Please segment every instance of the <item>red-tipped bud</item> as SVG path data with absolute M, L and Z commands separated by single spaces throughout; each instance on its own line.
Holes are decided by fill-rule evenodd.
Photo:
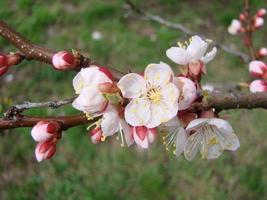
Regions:
M 257 52 L 257 56 L 258 58 L 262 58 L 266 56 L 267 56 L 267 48 L 264 47 L 260 48 Z
M 47 142 L 42 142 L 38 143 L 35 149 L 35 155 L 38 162 L 41 162 L 43 160 L 49 159 L 55 154 L 56 150 L 56 141 L 45 141 Z
M 99 143 L 100 142 L 105 140 L 105 136 L 103 136 L 103 133 L 100 127 L 97 127 L 93 128 L 90 132 L 91 141 L 95 144 Z
M 246 16 L 242 13 L 239 15 L 239 19 L 242 21 L 245 21 L 246 20 Z
M 253 21 L 253 24 L 254 28 L 259 29 L 257 28 L 261 28 L 264 24 L 264 19 L 260 17 L 255 17 Z
M 155 129 L 157 128 L 148 128 L 144 126 L 135 126 L 137 127 L 132 127 L 132 132 L 133 138 L 137 145 L 141 147 L 142 148 L 146 149 L 150 146 L 149 145 L 153 143 L 156 137 L 157 130 Z
M 34 126 L 31 132 L 31 134 L 34 140 L 38 142 L 44 142 L 52 139 L 53 138 L 59 137 L 61 133 L 60 126 L 58 123 L 59 122 L 51 121 L 52 122 L 44 121 L 40 121 Z
M 250 92 L 254 93 L 259 92 L 267 92 L 267 81 L 261 80 L 255 80 L 250 83 L 250 87 L 248 88 L 250 88 Z
M 257 17 L 262 17 L 266 15 L 266 9 L 262 8 L 258 10 L 256 14 Z
M 256 61 L 251 61 L 249 65 L 249 71 L 252 76 L 258 78 L 266 79 L 267 81 L 267 66 L 264 62 L 255 60 Z
M 66 51 L 61 51 L 53 55 L 52 62 L 54 67 L 59 70 L 63 70 L 70 69 L 74 66 L 75 62 L 75 58 L 73 54 Z
M 4 74 L 8 71 L 8 65 L 9 67 L 7 60 L 8 62 L 7 56 L 3 54 L 0 54 L 0 76 Z

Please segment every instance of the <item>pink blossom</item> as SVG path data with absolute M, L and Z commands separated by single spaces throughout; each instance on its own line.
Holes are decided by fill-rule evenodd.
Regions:
M 235 35 L 240 32 L 241 28 L 242 30 L 242 25 L 240 21 L 236 19 L 233 19 L 229 27 L 228 28 L 228 32 L 233 35 Z
M 147 149 L 151 143 L 152 144 L 154 141 L 156 136 L 156 132 L 157 132 L 155 128 L 148 128 L 144 126 L 134 126 L 136 127 L 132 127 L 132 132 L 133 138 L 137 145 L 141 147 L 142 148 Z
M 49 159 L 55 154 L 56 150 L 56 140 L 49 140 L 51 141 L 47 141 L 38 143 L 35 149 L 35 155 L 38 162 L 41 162 L 43 160 Z
M 250 88 L 250 92 L 254 93 L 259 92 L 267 92 L 267 81 L 261 80 L 255 80 L 251 82 L 249 88 Z
M 54 67 L 59 70 L 63 70 L 67 69 L 72 68 L 75 63 L 75 58 L 73 54 L 66 51 L 61 51 L 53 55 L 52 62 Z
M 249 67 L 249 71 L 251 75 L 257 78 L 260 78 L 267 79 L 267 66 L 264 62 L 255 60 L 251 62 L 250 61 Z
M 179 89 L 180 93 L 178 101 L 178 105 L 179 111 L 182 110 L 184 110 L 190 107 L 191 105 L 197 97 L 197 92 L 196 87 L 193 81 L 187 78 L 183 77 L 175 77 L 174 79 L 174 83 L 178 89 Z
M 266 9 L 262 8 L 258 10 L 256 14 L 258 17 L 262 17 L 266 15 Z
M 52 139 L 50 138 L 54 138 L 60 135 L 60 127 L 58 123 L 53 121 L 52 122 L 46 121 L 40 121 L 34 126 L 31 132 L 31 134 L 34 140 L 38 142 L 44 142 L 50 140 Z
M 263 47 L 259 49 L 257 53 L 257 56 L 261 58 L 265 57 L 266 55 L 267 57 L 267 48 Z
M 261 28 L 262 27 L 264 23 L 264 19 L 261 17 L 255 17 L 254 20 L 253 26 L 256 28 Z

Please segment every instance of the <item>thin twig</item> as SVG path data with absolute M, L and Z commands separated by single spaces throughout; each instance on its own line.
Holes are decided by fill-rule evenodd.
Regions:
M 54 109 L 58 108 L 65 105 L 72 103 L 73 101 L 76 97 L 71 97 L 73 98 L 67 98 L 69 99 L 51 101 L 43 102 L 30 102 L 28 101 L 21 104 L 18 104 L 11 107 L 4 113 L 4 117 L 8 119 L 11 119 L 18 114 L 19 114 L 26 110 L 34 108 L 39 108 L 48 107 Z
M 126 4 L 129 5 L 132 10 L 148 19 L 149 20 L 155 22 L 156 22 L 170 28 L 174 29 L 179 30 L 189 36 L 195 35 L 199 35 L 200 36 L 204 39 L 210 39 L 208 38 L 202 34 L 197 33 L 189 29 L 181 24 L 177 23 L 171 22 L 157 15 L 155 15 L 145 11 L 142 9 L 138 7 L 130 0 L 125 0 Z M 244 62 L 249 62 L 250 59 L 248 55 L 246 54 L 233 49 L 225 45 L 223 45 L 213 41 L 213 45 L 219 48 L 228 53 L 241 58 Z

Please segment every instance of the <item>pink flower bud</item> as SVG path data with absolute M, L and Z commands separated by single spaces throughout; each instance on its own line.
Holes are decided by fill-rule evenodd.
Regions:
M 263 47 L 259 49 L 257 53 L 257 55 L 259 58 L 263 58 L 263 57 L 267 56 L 267 48 Z
M 6 55 L 2 54 L 0 54 L 0 76 L 4 74 L 8 71 L 8 61 L 7 63 L 8 60 Z
M 54 67 L 59 70 L 64 70 L 72 68 L 75 63 L 75 58 L 73 54 L 65 51 L 61 51 L 53 55 L 52 62 Z
M 151 145 L 154 141 L 157 133 L 156 128 L 148 128 L 144 126 L 135 126 L 137 127 L 132 127 L 132 132 L 133 138 L 137 145 L 145 149 L 147 149 L 149 146 L 150 143 Z
M 50 138 L 56 137 L 60 134 L 59 130 L 60 128 L 59 124 L 56 122 L 40 121 L 34 126 L 31 132 L 31 134 L 34 140 L 38 142 L 44 142 L 50 140 L 52 139 Z
M 255 61 L 250 62 L 249 67 L 249 71 L 251 75 L 252 76 L 257 78 L 261 78 L 265 79 L 266 78 L 267 80 L 267 66 L 264 62 L 255 60 Z
M 100 142 L 105 140 L 105 136 L 104 138 L 103 133 L 100 127 L 95 127 L 95 128 L 91 130 L 90 134 L 91 140 L 94 144 L 98 144 Z
M 229 27 L 228 28 L 228 32 L 233 35 L 236 35 L 239 31 L 240 33 L 240 29 L 242 28 L 242 25 L 240 21 L 236 19 L 233 19 Z
M 47 142 L 42 142 L 38 143 L 35 149 L 35 155 L 38 162 L 41 162 L 43 160 L 49 159 L 55 154 L 56 150 L 56 142 L 54 141 L 45 141 Z
M 258 17 L 262 17 L 266 15 L 266 9 L 262 8 L 258 10 L 256 14 Z
M 239 16 L 239 18 L 241 21 L 245 21 L 246 17 L 242 12 Z
M 196 100 L 197 96 L 197 91 L 195 83 L 190 79 L 183 77 L 175 77 L 174 79 L 174 83 L 178 89 L 179 89 L 180 93 L 178 101 L 179 104 L 178 105 L 179 111 L 184 110 L 190 107 L 192 103 Z
M 264 23 L 264 19 L 260 17 L 255 17 L 254 19 L 253 26 L 256 28 L 261 28 L 262 27 Z
M 250 88 L 250 92 L 254 93 L 259 92 L 267 92 L 267 81 L 261 80 L 255 80 L 250 83 L 250 87 L 248 88 Z

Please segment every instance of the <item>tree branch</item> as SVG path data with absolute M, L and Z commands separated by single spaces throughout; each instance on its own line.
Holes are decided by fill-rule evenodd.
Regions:
M 188 112 L 199 112 L 215 108 L 218 113 L 223 110 L 234 109 L 251 109 L 262 108 L 267 109 L 267 93 L 254 93 L 250 94 L 232 93 L 224 93 L 226 94 L 218 93 L 213 93 L 203 98 L 205 99 L 201 102 L 194 103 L 188 110 Z M 47 121 L 58 121 L 63 124 L 64 130 L 79 125 L 88 123 L 88 119 L 87 119 L 86 115 L 67 116 L 49 117 L 42 117 L 24 116 L 19 114 L 11 119 L 0 119 L 0 129 L 10 129 L 20 127 L 31 127 L 40 121 L 44 120 Z
M 57 121 L 61 123 L 62 124 L 62 128 L 63 130 L 67 130 L 67 129 L 81 124 L 85 124 L 89 122 L 85 114 L 80 114 L 82 115 L 69 116 L 65 116 L 47 117 L 38 117 L 19 115 L 15 116 L 14 119 L 1 119 L 0 117 L 0 130 L 3 129 L 11 129 L 21 127 L 32 127 L 40 121 Z
M 73 97 L 71 98 L 67 98 L 69 99 L 51 101 L 43 102 L 23 102 L 25 103 L 15 105 L 11 107 L 4 113 L 4 117 L 7 119 L 11 119 L 15 116 L 21 113 L 26 110 L 34 108 L 38 108 L 47 107 L 54 109 L 58 108 L 67 104 L 69 104 L 73 102 L 73 100 L 77 97 Z
M 208 38 L 202 34 L 197 33 L 178 23 L 174 23 L 167 20 L 157 15 L 155 15 L 145 11 L 142 9 L 138 7 L 130 0 L 123 0 L 127 3 L 126 4 L 130 6 L 130 8 L 138 14 L 143 16 L 149 20 L 163 25 L 170 28 L 178 30 L 184 33 L 189 36 L 196 35 L 196 34 L 200 36 L 204 39 L 210 39 Z M 221 49 L 226 52 L 235 56 L 239 57 L 245 62 L 249 62 L 250 59 L 248 55 L 244 53 L 237 51 L 225 45 L 220 44 L 215 42 L 213 42 L 214 46 Z
M 55 52 L 55 51 L 38 46 L 33 44 L 23 36 L 19 33 L 17 32 L 5 23 L 4 21 L 0 20 L 0 35 L 16 47 L 16 48 L 21 52 L 17 53 L 20 57 L 18 64 L 24 60 L 24 59 L 31 60 L 35 60 L 46 63 L 51 65 L 52 63 L 52 58 Z M 102 65 L 95 62 L 91 59 L 84 56 L 80 54 L 75 55 L 75 65 L 71 68 L 74 70 L 79 70 L 82 68 L 90 67 L 92 65 Z M 113 75 L 114 79 L 117 80 L 123 75 L 123 73 L 113 68 L 109 67 L 109 69 Z

